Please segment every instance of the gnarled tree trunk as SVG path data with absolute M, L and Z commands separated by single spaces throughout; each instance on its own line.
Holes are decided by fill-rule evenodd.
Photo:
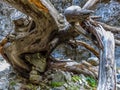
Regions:
M 49 49 L 50 42 L 52 41 L 54 34 L 58 32 L 59 26 L 58 18 L 59 16 L 58 12 L 57 12 L 49 1 L 50 0 L 40 0 L 42 1 L 36 0 L 3 0 L 8 3 L 14 7 L 21 11 L 27 15 L 29 15 L 28 16 L 27 20 L 25 19 L 27 18 L 23 19 L 15 20 L 14 22 L 15 26 L 15 30 L 14 33 L 9 36 L 8 37 L 8 44 L 7 42 L 3 49 L 4 53 L 3 51 L 4 56 L 8 59 L 14 68 L 16 68 L 19 72 L 23 72 L 23 70 L 29 72 L 31 68 L 30 65 L 27 65 L 28 61 L 26 64 L 24 58 L 25 58 L 25 54 L 32 53 L 44 52 L 44 55 L 46 55 L 46 54 Z M 28 21 L 27 25 L 24 25 L 25 21 Z
M 81 8 L 78 6 L 72 6 L 66 9 L 64 13 L 64 15 L 58 13 L 58 12 L 54 7 L 49 0 L 3 0 L 22 12 L 26 14 L 28 17 L 20 19 L 14 21 L 15 27 L 14 33 L 12 33 L 5 39 L 5 43 L 0 45 L 1 53 L 3 56 L 18 72 L 26 77 L 28 77 L 31 70 L 32 70 L 33 66 L 36 67 L 39 72 L 44 72 L 46 67 L 45 66 L 43 70 L 39 70 L 38 68 L 42 68 L 35 63 L 35 60 L 31 60 L 29 57 L 29 54 L 31 58 L 35 57 L 39 58 L 38 62 L 41 61 L 45 60 L 45 62 L 49 62 L 47 61 L 52 51 L 59 45 L 63 43 L 71 44 L 75 43 L 74 42 L 69 41 L 72 39 L 76 37 L 80 34 L 82 34 L 88 38 L 93 41 L 94 44 L 98 46 L 99 50 L 103 50 L 103 54 L 102 55 L 98 53 L 98 52 L 88 45 L 84 43 L 75 41 L 76 44 L 81 44 L 91 51 L 92 52 L 98 57 L 100 58 L 100 74 L 99 78 L 102 80 L 101 73 L 102 68 L 108 67 L 104 65 L 102 67 L 103 60 L 106 60 L 106 63 L 111 65 L 108 65 L 110 70 L 106 71 L 104 70 L 106 73 L 106 82 L 109 82 L 109 80 L 114 80 L 113 82 L 116 83 L 115 81 L 115 73 L 113 68 L 114 68 L 114 40 L 112 38 L 111 43 L 112 41 L 111 47 L 113 51 L 110 48 L 110 52 L 113 52 L 113 53 L 110 53 L 112 57 L 107 58 L 107 56 L 103 56 L 109 53 L 109 51 L 105 50 L 109 48 L 105 46 L 110 43 L 108 38 L 107 36 L 108 41 L 104 43 L 104 39 L 101 38 L 103 38 L 100 34 L 98 30 L 94 30 L 96 29 L 94 28 L 98 26 L 98 23 L 95 23 L 88 18 L 93 11 L 89 10 L 86 10 L 87 7 L 88 9 L 99 0 L 94 0 L 93 4 L 92 2 L 91 4 L 92 0 L 89 0 L 83 8 Z M 106 90 L 108 89 L 101 89 L 101 81 L 99 81 L 99 86 L 98 90 Z M 113 74 L 113 77 L 109 76 L 109 74 Z M 109 88 L 109 85 L 114 84 L 110 82 L 108 86 Z M 115 88 L 110 88 L 109 90 L 113 90 Z M 33 54 L 35 54 L 35 53 L 40 55 L 37 56 Z M 110 63 L 107 63 L 108 59 Z M 112 86 L 115 87 L 115 84 Z

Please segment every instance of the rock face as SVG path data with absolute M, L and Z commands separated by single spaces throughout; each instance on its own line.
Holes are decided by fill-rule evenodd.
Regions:
M 9 84 L 9 79 L 11 78 L 8 78 L 8 77 L 10 70 L 10 65 L 4 61 L 3 60 L 0 56 L 0 90 L 8 90 Z
M 119 20 L 120 20 L 119 16 L 120 12 L 120 6 L 119 2 L 116 2 L 116 0 L 112 0 L 108 3 L 105 3 L 99 4 L 97 10 L 96 8 L 95 14 L 102 17 L 101 20 L 102 21 L 108 24 L 113 25 L 119 26 L 120 24 Z
M 6 35 L 7 37 L 7 34 L 11 32 L 14 28 L 14 25 L 12 21 L 20 18 L 25 16 L 25 15 L 12 7 L 6 4 L 1 1 L 0 2 L 0 42 L 2 38 L 3 39 Z

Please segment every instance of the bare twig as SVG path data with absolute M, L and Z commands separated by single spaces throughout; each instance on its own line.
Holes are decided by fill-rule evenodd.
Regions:
M 95 22 L 101 25 L 106 29 L 104 30 L 110 31 L 114 33 L 116 33 L 120 32 L 120 27 L 111 26 L 101 22 L 97 22 L 97 21 Z

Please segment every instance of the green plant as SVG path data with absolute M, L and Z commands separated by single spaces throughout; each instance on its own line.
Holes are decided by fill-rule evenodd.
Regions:
M 78 76 L 76 75 L 75 74 L 72 78 L 73 81 L 76 82 L 82 79 Z
M 96 87 L 97 85 L 97 81 L 92 77 L 86 77 L 86 80 L 91 87 Z
M 15 86 L 16 84 L 16 82 L 15 81 L 11 81 L 10 84 L 10 86 Z
M 59 87 L 63 85 L 65 83 L 63 82 L 51 82 L 51 87 Z

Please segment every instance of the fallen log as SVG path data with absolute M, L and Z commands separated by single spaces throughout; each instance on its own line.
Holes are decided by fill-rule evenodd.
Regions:
M 97 90 L 116 90 L 116 70 L 115 59 L 114 55 L 115 45 L 114 36 L 111 32 L 105 31 L 101 26 L 99 27 L 101 31 L 98 32 L 102 35 L 101 36 L 103 42 L 104 48 L 103 50 L 100 50 L 100 58 L 99 73 L 99 79 L 98 86 Z
M 114 36 L 111 32 L 107 31 L 105 31 L 101 25 L 96 26 L 98 27 L 94 27 L 94 28 L 98 33 L 101 38 L 103 45 L 103 49 L 100 50 L 100 57 L 99 72 L 99 79 L 98 86 L 97 90 L 116 90 L 116 68 L 114 55 L 115 45 Z

